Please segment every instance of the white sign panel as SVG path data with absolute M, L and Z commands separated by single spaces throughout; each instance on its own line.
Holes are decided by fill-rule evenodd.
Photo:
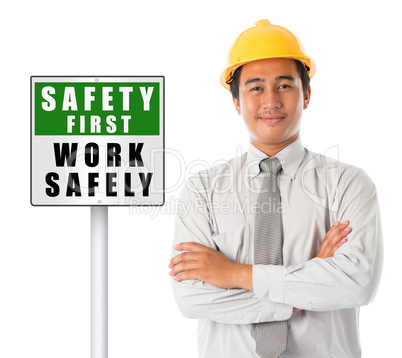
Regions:
M 59 205 L 63 206 L 76 205 L 90 206 L 105 205 L 109 206 L 132 205 L 163 205 L 164 201 L 164 76 L 137 77 L 51 77 L 31 76 L 31 205 Z

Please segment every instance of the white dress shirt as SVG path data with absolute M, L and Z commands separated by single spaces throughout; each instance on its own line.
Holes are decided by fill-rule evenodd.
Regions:
M 278 175 L 283 225 L 283 266 L 269 265 L 253 265 L 253 291 L 242 289 L 222 289 L 198 280 L 172 281 L 174 294 L 181 313 L 186 317 L 199 319 L 199 358 L 258 358 L 255 352 L 255 341 L 251 336 L 252 323 L 280 320 L 288 320 L 289 331 L 287 349 L 281 358 L 361 358 L 361 350 L 359 338 L 359 307 L 372 301 L 378 289 L 383 264 L 383 248 L 379 207 L 375 185 L 363 170 L 312 152 L 305 149 L 300 138 L 276 154 L 283 166 Z M 193 241 L 218 250 L 234 262 L 247 264 L 254 264 L 254 223 L 257 206 L 258 190 L 261 184 L 259 163 L 266 155 L 250 144 L 247 153 L 226 163 L 201 172 L 188 180 L 180 198 L 180 205 L 176 218 L 174 244 L 187 241 Z M 349 220 L 352 231 L 348 236 L 348 242 L 339 248 L 333 257 L 324 259 L 314 258 L 326 233 L 335 222 Z M 300 308 L 304 311 L 292 314 L 293 307 Z M 273 208 L 278 203 L 268 203 L 265 209 Z M 180 252 L 172 251 L 172 257 Z

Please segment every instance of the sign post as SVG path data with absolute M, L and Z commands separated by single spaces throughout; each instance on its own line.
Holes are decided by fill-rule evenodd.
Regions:
M 108 207 L 92 207 L 91 209 L 91 358 L 107 358 L 108 352 Z
M 91 206 L 91 358 L 108 358 L 108 206 L 120 206 L 163 205 L 164 201 L 164 76 L 83 77 L 47 76 L 31 76 L 31 205 L 36 206 Z

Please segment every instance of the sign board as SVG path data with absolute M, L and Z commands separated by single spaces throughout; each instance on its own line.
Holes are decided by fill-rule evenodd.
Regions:
M 164 201 L 164 76 L 84 77 L 65 77 L 31 76 L 31 205 L 85 206 L 156 205 L 163 205 Z

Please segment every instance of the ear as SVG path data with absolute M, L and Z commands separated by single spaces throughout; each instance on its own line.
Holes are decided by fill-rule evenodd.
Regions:
M 310 101 L 311 95 L 311 87 L 310 84 L 304 96 L 304 98 L 303 109 L 307 109 L 308 106 Z
M 237 99 L 233 97 L 232 98 L 235 108 L 239 115 L 241 115 L 241 112 L 239 99 Z

